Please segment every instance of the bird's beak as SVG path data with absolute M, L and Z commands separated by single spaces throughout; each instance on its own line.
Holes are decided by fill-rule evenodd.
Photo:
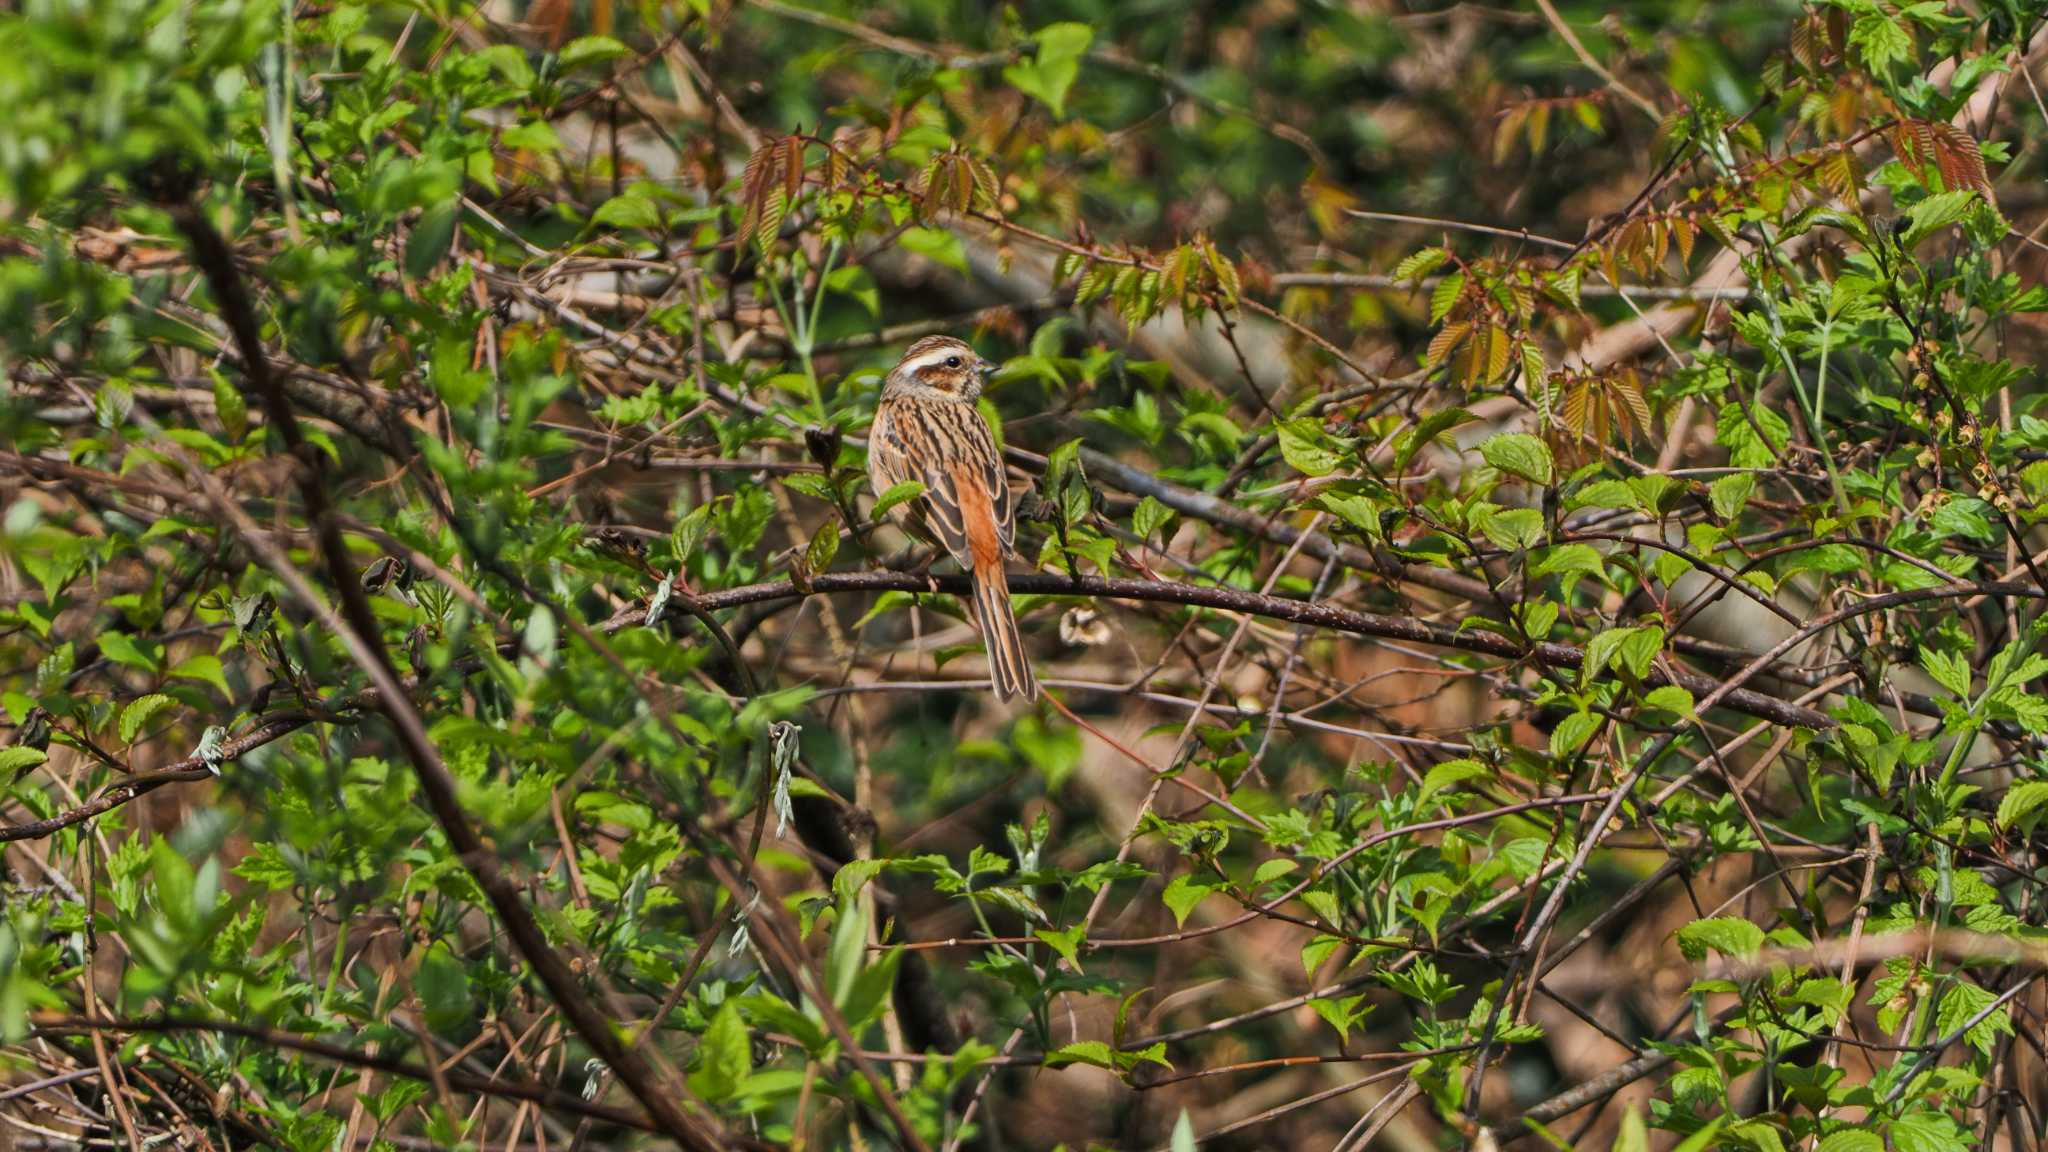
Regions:
M 984 382 L 998 371 L 998 365 L 984 359 L 978 359 L 975 368 L 977 374 Z

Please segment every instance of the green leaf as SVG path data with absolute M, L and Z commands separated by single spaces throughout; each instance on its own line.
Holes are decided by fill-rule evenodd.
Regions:
M 560 152 L 562 145 L 550 122 L 544 119 L 535 119 L 504 129 L 500 135 L 501 145 L 511 149 L 539 153 Z
M 1079 74 L 1080 63 L 1092 43 L 1094 31 L 1087 23 L 1063 22 L 1040 28 L 1033 36 L 1037 48 L 1032 57 L 1006 67 L 1002 75 L 1014 87 L 1048 106 L 1056 118 L 1065 119 L 1065 98 Z
M 1858 49 L 1867 67 L 1874 73 L 1882 74 L 1894 64 L 1912 60 L 1914 45 L 1910 33 L 1882 11 L 1873 9 L 1855 20 L 1848 37 L 1849 43 Z
M 1921 667 L 1939 684 L 1957 698 L 1967 700 L 1970 695 L 1972 675 L 1966 659 L 1959 654 L 1923 647 L 1919 651 Z
M 1600 727 L 1601 717 L 1591 712 L 1579 711 L 1566 716 L 1551 733 L 1549 750 L 1553 758 L 1562 759 L 1578 751 L 1594 734 Z
M 1661 651 L 1664 638 L 1663 630 L 1655 625 L 1609 629 L 1594 636 L 1587 645 L 1581 683 L 1590 684 L 1610 665 L 1639 680 L 1646 676 L 1655 657 Z
M 1738 473 L 1721 477 L 1711 485 L 1709 491 L 1710 503 L 1717 516 L 1724 521 L 1733 521 L 1739 517 L 1754 490 L 1756 477 L 1749 473 Z
M 1790 439 L 1789 424 L 1777 413 L 1761 405 L 1745 407 L 1742 403 L 1732 402 L 1724 405 L 1717 414 L 1716 441 L 1730 452 L 1730 464 L 1738 468 L 1769 469 L 1777 467 L 1776 450 L 1782 450 Z
M 449 252 L 461 211 L 460 200 L 451 199 L 426 209 L 415 224 L 407 239 L 405 253 L 405 269 L 408 276 L 418 280 L 429 276 L 435 267 Z
M 1335 951 L 1345 945 L 1346 941 L 1341 937 L 1321 933 L 1302 947 L 1300 956 L 1305 974 L 1312 976 Z
M 1654 689 L 1644 695 L 1643 703 L 1648 707 L 1671 712 L 1688 719 L 1696 718 L 1694 697 L 1690 691 L 1679 685 L 1665 685 Z
M 1546 486 L 1551 483 L 1554 473 L 1554 463 L 1550 447 L 1538 437 L 1523 433 L 1500 433 L 1480 445 L 1481 456 L 1493 467 L 1538 485 Z
M 1424 417 L 1402 438 L 1396 451 L 1395 471 L 1405 470 L 1409 463 L 1422 448 L 1454 428 L 1477 418 L 1461 406 L 1433 412 Z
M 233 699 L 233 694 L 225 678 L 224 669 L 220 660 L 214 655 L 202 653 L 187 658 L 169 671 L 168 675 L 174 678 L 197 680 L 215 687 L 224 698 Z
M 707 1101 L 721 1102 L 732 1098 L 741 1083 L 752 1071 L 751 1046 L 747 1028 L 734 1001 L 728 999 L 717 1010 L 701 1039 L 696 1067 L 689 1077 L 690 1088 Z
M 98 638 L 101 655 L 119 664 L 136 668 L 154 675 L 158 669 L 159 661 L 149 652 L 144 650 L 131 635 L 121 632 L 104 632 Z
M 22 745 L 0 748 L 0 783 L 9 782 L 14 774 L 45 763 L 47 759 L 46 753 L 40 749 Z
M 1173 518 L 1175 513 L 1152 496 L 1146 495 L 1132 513 L 1132 525 L 1134 533 L 1143 541 L 1151 541 L 1163 526 Z
M 1676 936 L 1684 956 L 1696 963 L 1704 959 L 1708 949 L 1741 960 L 1751 959 L 1759 953 L 1765 941 L 1765 931 L 1755 924 L 1736 917 L 1716 917 L 1695 921 L 1681 928 Z
M 906 251 L 926 258 L 963 275 L 970 273 L 964 242 L 960 237 L 946 230 L 922 227 L 912 227 L 904 231 L 898 238 L 898 244 Z
M 1197 1145 L 1192 1122 L 1187 1109 L 1181 1108 L 1169 1139 L 1168 1152 L 1197 1152 Z
M 1350 1027 L 1371 1010 L 1371 1004 L 1364 1004 L 1365 1011 L 1359 1011 L 1364 996 L 1352 996 L 1340 999 L 1322 998 L 1310 1000 L 1310 1006 L 1325 1022 L 1338 1032 L 1342 1041 L 1348 1043 Z
M 591 225 L 617 229 L 631 228 L 658 232 L 662 226 L 660 207 L 652 198 L 631 190 L 608 200 L 597 208 L 590 218 Z
M 1729 1127 L 1729 1136 L 1743 1147 L 1753 1149 L 1757 1152 L 1786 1152 L 1780 1129 L 1767 1120 L 1738 1120 Z
M 868 934 L 867 918 L 859 901 L 842 897 L 837 904 L 837 916 L 827 956 L 826 971 L 828 989 L 834 1004 L 843 1008 L 863 966 Z
M 1456 304 L 1462 295 L 1466 284 L 1466 277 L 1463 271 L 1454 271 L 1443 278 L 1432 291 L 1431 300 L 1430 323 L 1435 324 L 1440 323 Z
M 1517 607 L 1524 632 L 1532 639 L 1541 640 L 1549 636 L 1555 625 L 1561 610 L 1556 602 L 1549 600 L 1526 601 Z
M 1175 875 L 1162 894 L 1162 901 L 1175 917 L 1177 928 L 1183 926 L 1188 916 L 1199 903 L 1217 889 L 1218 885 L 1195 882 L 1187 874 Z
M 1936 1015 L 1937 1033 L 1944 1038 L 1953 1035 L 1966 1024 L 1991 1008 L 1998 998 L 1991 991 L 1969 981 L 1959 979 L 1942 994 Z M 2001 1006 L 1967 1029 L 1964 1039 L 1982 1055 L 1990 1056 L 2000 1034 L 2011 1034 L 2012 1030 L 2008 1009 Z
M 1587 544 L 1573 543 L 1558 546 L 1547 550 L 1542 560 L 1537 563 L 1532 570 L 1532 575 L 1538 577 L 1561 574 L 1575 574 L 1588 573 L 1598 576 L 1604 572 L 1604 559 L 1598 551 Z
M 1476 760 L 1468 759 L 1454 759 L 1433 766 L 1425 775 L 1415 801 L 1417 808 L 1421 807 L 1440 791 L 1457 783 L 1468 780 L 1485 778 L 1491 775 L 1491 769 Z
M 1071 966 L 1078 968 L 1078 950 L 1085 937 L 1086 924 L 1077 923 L 1067 929 L 1059 931 L 1048 929 L 1036 929 L 1034 935 L 1049 945 Z
M 2031 823 L 2031 818 L 2048 803 L 2048 780 L 2028 780 L 2013 785 L 2000 802 L 1996 817 L 1997 824 L 2004 828 L 2010 828 L 2024 821 Z
M 1816 1148 L 1816 1152 L 1884 1152 L 1883 1138 L 1873 1131 L 1858 1129 L 1840 1129 L 1822 1138 Z
M 221 372 L 215 371 L 212 375 L 216 413 L 222 424 L 223 430 L 231 443 L 240 443 L 247 434 L 247 402 L 239 390 Z
M 850 1028 L 857 1032 L 879 1019 L 889 1002 L 895 986 L 896 977 L 904 951 L 898 946 L 884 951 L 860 971 L 840 1008 Z
M 826 278 L 825 283 L 827 288 L 860 304 L 871 318 L 878 318 L 880 314 L 880 291 L 868 269 L 855 265 L 851 265 L 836 269 Z
M 835 558 L 839 545 L 838 521 L 834 519 L 826 521 L 813 536 L 806 550 L 806 564 L 809 571 L 814 574 L 826 572 Z
M 250 854 L 231 870 L 236 875 L 274 892 L 290 890 L 298 881 L 299 875 L 277 844 L 269 841 L 258 841 L 252 845 Z
M 1383 539 L 1384 530 L 1380 520 L 1381 507 L 1371 497 L 1335 491 L 1325 491 L 1316 498 L 1316 505 L 1330 512 L 1375 540 Z
M 1638 1107 L 1631 1103 L 1622 1116 L 1616 1138 L 1612 1146 L 1612 1152 L 1650 1152 L 1647 1131 Z
M 1575 512 L 1586 508 L 1619 509 L 1634 508 L 1636 503 L 1634 493 L 1624 481 L 1605 477 L 1571 489 L 1566 495 L 1564 507 L 1567 512 Z
M 632 55 L 631 49 L 613 37 L 601 35 L 587 35 L 575 39 L 563 48 L 559 57 L 559 64 L 562 71 L 567 72 L 575 69 Z
M 1616 654 L 1616 664 L 1639 681 L 1648 675 L 1656 657 L 1662 650 L 1666 634 L 1660 626 L 1648 625 L 1628 630 L 1629 634 L 1622 640 Z
M 1394 279 L 1403 281 L 1419 279 L 1428 275 L 1447 261 L 1450 253 L 1440 246 L 1432 246 L 1415 252 L 1398 263 L 1393 274 Z
M 1276 429 L 1282 454 L 1289 465 L 1307 476 L 1318 477 L 1330 474 L 1343 467 L 1348 454 L 1342 444 L 1325 432 L 1318 421 L 1307 418 L 1278 422 Z
M 1900 244 L 1909 249 L 1934 233 L 1961 220 L 1976 202 L 1979 193 L 1970 189 L 1961 189 L 1934 194 L 1913 205 L 1907 212 L 1908 225 Z
M 1058 1068 L 1077 1063 L 1081 1063 L 1114 1071 L 1118 1069 L 1113 1050 L 1103 1041 L 1088 1040 L 1069 1044 L 1047 1054 L 1042 1064 L 1048 1068 Z
M 156 713 L 173 702 L 170 697 L 160 694 L 150 694 L 139 698 L 127 705 L 122 714 L 119 724 L 120 736 L 124 743 L 133 743 L 142 729 Z
M 1299 865 L 1295 860 L 1284 857 L 1276 857 L 1262 862 L 1255 870 L 1252 880 L 1252 887 L 1261 887 L 1279 878 L 1293 873 L 1299 869 Z
M 1514 550 L 1527 550 L 1537 547 L 1545 540 L 1546 526 L 1542 511 L 1532 508 L 1495 509 L 1493 505 L 1483 505 L 1474 509 L 1474 523 L 1490 541 L 1503 548 Z
M 842 903 L 852 901 L 859 891 L 887 866 L 887 861 L 876 859 L 857 859 L 844 863 L 834 875 L 832 887 L 836 899 Z
M 1975 1152 L 1977 1145 L 1973 1137 L 1965 1131 L 1947 1114 L 1933 1112 L 1919 1112 L 1900 1117 L 1891 1127 L 1890 1134 L 1895 1152 Z
M 766 994 L 752 994 L 738 998 L 738 1008 L 757 1027 L 781 1032 L 796 1038 L 812 1056 L 822 1056 L 832 1041 L 822 1024 L 811 1015 L 774 996 Z
M 528 657 L 542 661 L 550 659 L 555 651 L 559 632 L 553 611 L 544 603 L 535 607 L 523 627 L 521 637 L 521 651 Z
M 1717 1116 L 1704 1127 L 1696 1131 L 1671 1149 L 1671 1152 L 1704 1152 L 1713 1145 L 1728 1122 L 1728 1116 L 1724 1114 Z
M 923 484 L 916 480 L 904 480 L 891 486 L 876 499 L 872 512 L 872 517 L 878 520 L 890 510 L 924 494 L 925 489 Z
M 444 945 L 436 944 L 427 949 L 416 972 L 413 985 L 424 1009 L 428 1023 L 437 1031 L 450 1031 L 470 1017 L 470 989 L 469 968 Z

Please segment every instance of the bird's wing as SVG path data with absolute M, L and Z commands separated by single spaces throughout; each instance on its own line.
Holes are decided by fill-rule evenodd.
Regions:
M 904 480 L 918 480 L 926 489 L 917 502 L 925 526 L 954 559 L 966 567 L 991 558 L 978 555 L 994 544 L 993 563 L 1012 548 L 1013 501 L 992 435 L 978 413 L 965 403 L 914 403 L 885 405 L 874 426 L 869 448 L 871 480 L 878 494 Z

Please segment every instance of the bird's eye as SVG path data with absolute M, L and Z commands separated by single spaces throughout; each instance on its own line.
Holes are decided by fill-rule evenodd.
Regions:
M 946 366 L 952 368 L 957 368 L 961 366 L 961 359 L 957 356 L 951 356 L 945 362 Z

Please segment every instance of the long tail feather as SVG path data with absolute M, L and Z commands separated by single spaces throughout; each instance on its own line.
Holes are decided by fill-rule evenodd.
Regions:
M 1020 696 L 1028 701 L 1036 698 L 1037 686 L 1011 606 L 1006 575 L 999 563 L 978 567 L 973 574 L 975 611 L 988 655 L 996 695 L 1000 701 Z

